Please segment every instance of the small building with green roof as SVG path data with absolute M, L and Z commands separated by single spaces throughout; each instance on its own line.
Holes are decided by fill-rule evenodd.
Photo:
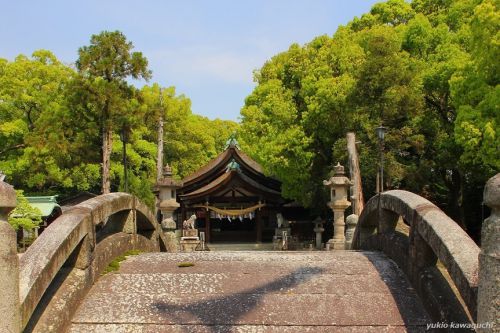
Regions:
M 57 195 L 52 196 L 27 196 L 26 198 L 31 206 L 39 209 L 42 213 L 43 225 L 40 226 L 40 232 L 58 217 L 62 214 L 62 210 L 56 199 Z

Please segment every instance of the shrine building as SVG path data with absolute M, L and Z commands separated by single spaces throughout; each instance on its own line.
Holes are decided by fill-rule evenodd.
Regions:
M 285 211 L 287 201 L 281 196 L 281 182 L 274 178 L 264 175 L 262 167 L 242 151 L 235 139 L 231 138 L 227 142 L 225 150 L 207 164 L 178 183 L 172 195 L 180 205 L 176 212 L 177 227 L 182 229 L 182 222 L 192 215 L 196 215 L 196 226 L 199 230 L 205 232 L 205 240 L 210 243 L 219 242 L 271 242 L 277 225 L 277 214 Z M 163 182 L 171 182 L 171 174 L 164 176 Z

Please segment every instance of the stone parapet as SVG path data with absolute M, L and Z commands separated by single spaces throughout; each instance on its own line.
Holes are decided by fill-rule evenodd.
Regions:
M 131 250 L 137 250 L 147 252 L 159 250 L 159 225 L 148 208 L 136 198 L 127 193 L 111 193 L 90 199 L 70 209 L 53 222 L 28 249 L 19 260 L 19 282 L 17 286 L 19 293 L 20 329 L 12 332 L 19 332 L 23 330 L 31 332 L 63 332 L 79 301 L 86 293 L 104 269 L 114 258 Z M 0 332 L 11 332 L 0 329 Z
M 460 226 L 437 207 L 426 199 L 410 192 L 399 190 L 390 190 L 382 193 L 370 199 L 367 203 L 359 219 L 354 235 L 352 245 L 353 249 L 373 250 L 382 251 L 397 263 L 406 274 L 419 294 L 424 304 L 435 321 L 462 322 L 475 321 L 477 310 L 478 260 L 480 249 Z M 450 285 L 443 277 L 436 265 L 438 259 L 446 269 L 467 308 L 472 318 L 468 318 L 462 305 L 454 294 Z M 410 226 L 409 237 L 395 230 L 399 217 Z
M 346 251 L 351 249 L 352 241 L 354 236 L 354 232 L 359 219 L 358 215 L 354 214 L 352 214 L 346 217 L 346 228 L 347 226 L 346 235 L 345 247 Z
M 2 315 L 0 322 L 0 332 L 20 332 L 20 312 L 19 289 L 19 261 L 17 253 L 17 240 L 15 231 L 8 222 L 8 215 L 16 206 L 16 194 L 12 186 L 0 180 L 0 285 L 2 290 L 2 294 L 0 298 L 0 312 Z
M 500 332 L 500 173 L 488 180 L 484 190 L 484 204 L 491 208 L 491 214 L 483 223 L 481 234 L 481 251 L 479 255 L 479 271 L 478 294 L 478 316 L 477 320 L 478 326 L 478 332 L 484 333 L 495 332 Z

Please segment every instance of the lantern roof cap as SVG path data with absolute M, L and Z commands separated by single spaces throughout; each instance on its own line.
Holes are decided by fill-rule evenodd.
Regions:
M 163 169 L 163 173 L 162 174 L 164 178 L 171 177 L 172 177 L 172 170 L 171 166 L 167 163 Z
M 337 164 L 334 168 L 334 174 L 330 179 L 322 181 L 325 186 L 330 186 L 330 187 L 342 185 L 348 186 L 352 185 L 352 182 L 345 175 L 344 167 L 338 163 Z

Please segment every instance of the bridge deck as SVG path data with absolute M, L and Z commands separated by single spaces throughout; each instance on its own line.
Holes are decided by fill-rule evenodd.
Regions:
M 73 333 L 122 332 L 282 332 L 423 332 L 430 321 L 420 301 L 400 270 L 384 254 L 373 252 L 342 252 L 211 252 L 184 254 L 153 253 L 130 257 L 122 263 L 119 272 L 103 276 L 92 289 L 77 311 L 69 331 Z M 179 262 L 194 262 L 194 267 L 177 268 Z

